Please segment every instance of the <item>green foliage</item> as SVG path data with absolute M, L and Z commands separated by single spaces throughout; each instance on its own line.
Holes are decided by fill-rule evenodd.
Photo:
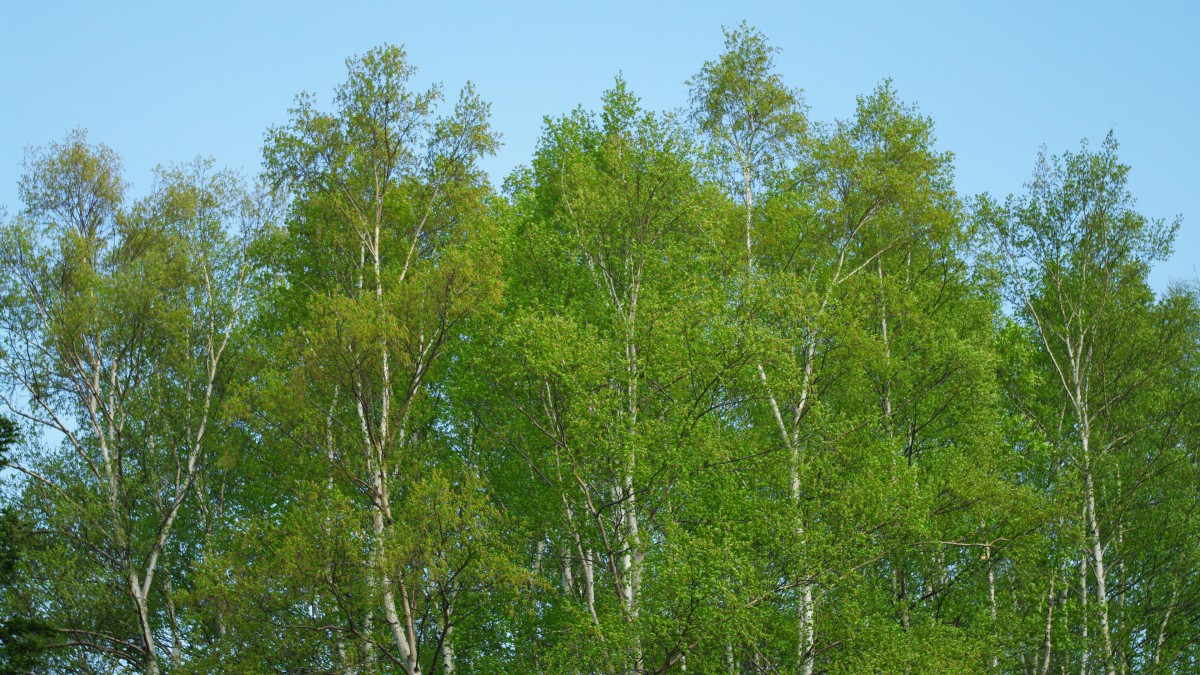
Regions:
M 423 85 L 402 47 L 384 46 L 351 58 L 327 109 L 304 93 L 284 123 L 267 131 L 262 189 L 206 160 L 158 170 L 151 191 L 131 200 L 116 154 L 80 132 L 27 154 L 19 209 L 0 234 L 0 398 L 16 421 L 0 417 L 0 672 L 597 673 L 1196 672 L 1200 596 L 1200 295 L 1193 286 L 1155 293 L 1145 276 L 1169 252 L 1177 225 L 1137 213 L 1115 140 L 1038 160 L 1026 195 L 964 203 L 954 191 L 953 155 L 936 147 L 933 121 L 883 82 L 844 121 L 810 121 L 800 90 L 787 86 L 765 36 L 746 24 L 725 32 L 725 50 L 689 80 L 691 109 L 667 115 L 648 111 L 619 76 L 592 109 L 547 118 L 534 156 L 495 192 L 478 164 L 500 144 L 486 105 L 468 83 L 448 106 L 441 85 Z

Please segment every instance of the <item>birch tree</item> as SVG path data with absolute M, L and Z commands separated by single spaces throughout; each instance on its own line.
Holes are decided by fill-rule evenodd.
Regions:
M 167 556 L 178 520 L 194 518 L 198 508 L 191 496 L 212 442 L 207 434 L 221 402 L 226 353 L 240 330 L 251 274 L 246 248 L 269 214 L 236 174 L 213 171 L 210 161 L 160 170 L 151 195 L 128 208 L 118 157 L 106 147 L 90 145 L 84 132 L 75 132 L 64 141 L 29 153 L 20 187 L 25 210 L 5 228 L 2 264 L 4 302 L 0 309 L 0 371 L 5 406 L 38 438 L 10 466 L 25 478 L 25 499 L 36 524 L 56 545 L 42 558 L 36 576 L 65 576 L 127 598 L 124 603 L 111 604 L 104 593 L 78 598 L 63 583 L 47 583 L 33 599 L 52 616 L 61 640 L 50 646 L 65 659 L 155 673 L 178 660 L 178 640 L 168 587 L 158 583 L 164 568 L 189 564 Z M 161 645 L 175 637 L 169 658 Z
M 718 512 L 741 509 L 733 463 L 730 373 L 746 364 L 737 331 L 729 329 L 725 291 L 711 276 L 721 256 L 703 207 L 719 197 L 699 182 L 685 134 L 670 118 L 645 112 L 619 79 L 596 115 L 581 110 L 549 122 L 531 170 L 513 182 L 514 217 L 509 256 L 512 294 L 504 310 L 506 326 L 493 339 L 501 399 L 488 405 L 495 447 L 508 455 L 504 484 L 520 486 L 502 499 L 525 514 L 534 538 L 528 551 L 546 584 L 561 591 L 541 590 L 532 611 L 567 637 L 545 636 L 540 661 L 543 669 L 615 672 L 666 672 L 721 664 L 726 641 L 751 628 L 740 623 L 746 606 L 735 589 L 750 571 L 737 567 L 745 554 L 747 533 L 721 528 Z
M 434 422 L 426 406 L 440 359 L 462 333 L 464 324 L 499 288 L 490 277 L 495 258 L 488 250 L 487 186 L 476 160 L 496 149 L 497 139 L 488 126 L 488 108 L 468 84 L 450 112 L 438 117 L 441 87 L 414 88 L 415 70 L 400 47 L 383 47 L 347 61 L 348 79 L 335 93 L 333 114 L 318 111 L 313 96 L 300 96 L 289 124 L 270 131 L 265 152 L 268 177 L 295 199 L 275 264 L 283 282 L 278 295 L 293 346 L 285 351 L 300 367 L 299 389 L 288 389 L 277 407 L 283 427 L 291 431 L 302 421 L 298 450 L 315 453 L 337 479 L 330 486 L 344 491 L 369 519 L 369 562 L 363 572 L 371 606 L 340 616 L 340 625 L 360 643 L 365 664 L 387 661 L 414 675 L 430 668 L 434 660 L 452 669 L 454 594 L 443 588 L 444 607 L 435 623 L 425 605 L 437 553 L 412 553 L 411 528 L 428 516 L 418 495 L 428 468 L 418 450 Z
M 1111 133 L 1096 151 L 1087 147 L 1055 157 L 1041 155 L 1027 194 L 999 205 L 985 198 L 979 206 L 981 217 L 992 227 L 1001 266 L 1008 277 L 1011 302 L 1043 361 L 1046 390 L 1026 393 L 1020 405 L 1056 449 L 1077 499 L 1083 543 L 1078 619 L 1084 642 L 1078 658 L 1081 671 L 1094 666 L 1110 674 L 1127 669 L 1139 650 L 1129 640 L 1141 630 L 1126 611 L 1132 593 L 1145 592 L 1144 584 L 1165 584 L 1156 592 L 1169 597 L 1170 577 L 1130 578 L 1125 545 L 1138 525 L 1126 519 L 1126 506 L 1143 492 L 1156 490 L 1154 476 L 1166 474 L 1178 459 L 1174 420 L 1194 409 L 1187 389 L 1160 379 L 1186 361 L 1187 320 L 1178 313 L 1189 301 L 1176 293 L 1157 301 L 1145 281 L 1150 264 L 1166 255 L 1178 223 L 1151 220 L 1136 212 L 1127 187 L 1128 167 L 1119 162 Z M 1157 400 L 1153 411 L 1142 407 L 1147 400 Z
M 718 60 L 707 63 L 691 81 L 692 120 L 709 138 L 714 159 L 713 166 L 723 186 L 741 202 L 744 215 L 745 277 L 748 288 L 757 285 L 771 286 L 769 278 L 755 274 L 756 259 L 763 255 L 756 245 L 756 220 L 763 221 L 755 207 L 777 172 L 794 166 L 799 152 L 806 142 L 806 124 L 801 93 L 785 86 L 773 67 L 774 48 L 768 45 L 764 36 L 743 23 L 738 29 L 725 31 L 725 51 Z M 816 347 L 815 338 L 802 345 L 805 378 L 793 406 L 778 400 L 762 362 L 756 365 L 782 441 L 789 453 L 790 495 L 793 502 L 801 500 L 800 472 L 801 454 L 799 424 L 809 410 Z M 815 651 L 813 587 L 808 581 L 798 581 L 797 610 L 798 630 L 796 652 L 802 674 L 812 675 Z M 804 524 L 797 523 L 796 536 L 804 540 Z M 796 576 L 805 576 L 805 571 L 796 571 Z

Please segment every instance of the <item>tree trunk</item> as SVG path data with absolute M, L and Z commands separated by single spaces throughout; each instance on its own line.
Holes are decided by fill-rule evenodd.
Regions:
M 992 626 L 993 639 L 995 638 L 997 626 L 997 607 L 995 589 L 995 568 L 991 553 L 991 547 L 990 544 L 985 547 L 985 556 L 987 560 L 988 588 L 990 615 Z M 996 672 L 999 667 L 999 656 L 998 645 L 993 645 L 993 654 L 991 660 L 991 669 Z
M 800 611 L 800 675 L 813 675 L 815 659 L 814 649 L 815 643 L 813 588 L 811 583 L 804 583 L 801 588 Z
M 451 616 L 452 612 L 451 608 L 448 604 L 443 613 L 442 655 L 444 670 L 446 675 L 454 675 L 455 671 L 455 654 L 452 641 L 453 625 L 451 621 Z
M 1160 666 L 1163 646 L 1166 639 L 1167 632 L 1167 628 L 1171 615 L 1179 596 L 1179 581 L 1177 577 L 1173 584 L 1172 596 L 1159 627 L 1158 634 L 1156 641 L 1153 662 L 1156 672 Z
M 1106 583 L 1106 573 L 1104 557 L 1104 548 L 1100 535 L 1096 510 L 1094 481 L 1091 466 L 1085 466 L 1085 478 L 1087 523 L 1093 561 L 1097 600 L 1100 610 L 1100 623 L 1106 675 L 1115 675 L 1109 618 Z M 1084 442 L 1085 458 L 1087 452 L 1088 440 L 1085 435 Z
M 634 666 L 630 673 L 637 673 L 643 670 L 643 653 L 637 625 L 640 610 L 638 600 L 644 553 L 641 546 L 635 492 L 636 442 L 639 407 L 638 400 L 639 371 L 635 329 L 636 324 L 639 282 L 636 275 L 632 281 L 626 326 L 626 348 L 629 380 L 627 389 L 629 424 L 628 451 L 622 489 L 626 530 L 626 551 L 622 563 L 626 575 L 625 592 L 627 618 L 634 627 Z
M 1089 633 L 1088 624 L 1088 587 L 1087 580 L 1088 576 L 1086 554 L 1080 558 L 1080 580 L 1081 614 L 1080 618 L 1081 626 L 1081 634 L 1083 649 L 1081 656 L 1081 666 L 1080 671 L 1081 675 L 1087 675 L 1089 666 L 1090 654 L 1090 646 L 1088 642 Z
M 1058 572 L 1052 572 L 1049 583 L 1049 589 L 1047 595 L 1047 603 L 1045 629 L 1043 648 L 1043 661 L 1041 669 L 1041 675 L 1048 675 L 1051 663 L 1052 647 L 1052 622 L 1053 614 L 1056 598 L 1054 592 L 1054 582 Z
M 145 672 L 149 675 L 158 675 L 160 670 L 157 658 L 153 634 L 149 622 L 148 609 L 146 599 L 141 592 L 136 573 L 130 570 L 129 581 L 138 616 L 139 624 L 146 653 Z
M 386 570 L 385 527 L 384 506 L 377 502 L 373 508 L 376 551 L 375 555 L 382 595 L 382 600 L 385 617 L 401 655 L 405 670 L 408 675 L 420 675 L 421 671 L 415 644 L 410 645 L 396 607 L 395 597 L 390 577 Z M 382 479 L 377 470 L 375 482 L 377 490 Z

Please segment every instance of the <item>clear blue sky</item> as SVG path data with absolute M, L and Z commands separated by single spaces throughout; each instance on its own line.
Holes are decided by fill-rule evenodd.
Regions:
M 485 165 L 496 183 L 532 154 L 543 116 L 561 114 L 580 103 L 591 108 L 619 70 L 650 109 L 673 109 L 686 103 L 686 79 L 722 49 L 721 27 L 747 20 L 783 50 L 777 65 L 790 85 L 804 89 L 814 119 L 829 121 L 852 113 L 855 98 L 890 76 L 901 96 L 935 119 L 940 147 L 954 151 L 961 194 L 1020 192 L 1041 144 L 1056 153 L 1115 130 L 1123 160 L 1132 165 L 1131 186 L 1143 213 L 1157 217 L 1185 216 L 1173 259 L 1155 271 L 1151 281 L 1161 290 L 1170 279 L 1195 280 L 1200 270 L 1200 2 L 802 2 L 742 3 L 674 2 L 325 2 L 80 2 L 3 0 L 0 4 L 0 203 L 16 211 L 16 188 L 23 148 L 59 139 L 79 125 L 121 154 L 136 193 L 149 187 L 152 167 L 204 155 L 251 174 L 257 170 L 263 133 L 271 124 L 283 123 L 295 94 L 305 90 L 326 96 L 344 77 L 344 58 L 386 42 L 405 44 L 424 81 L 443 81 L 451 94 L 469 79 L 493 106 L 493 123 L 504 135 L 505 147 Z

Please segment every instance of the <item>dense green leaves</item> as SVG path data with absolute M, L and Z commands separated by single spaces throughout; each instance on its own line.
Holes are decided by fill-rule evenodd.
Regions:
M 14 422 L 0 417 L 0 670 L 50 672 L 575 673 L 1196 672 L 1200 651 L 1200 300 L 1194 287 L 1156 293 L 1145 281 L 1151 265 L 1169 252 L 1176 226 L 1138 214 L 1114 140 L 1038 160 L 1026 195 L 965 203 L 954 191 L 952 156 L 936 145 L 933 122 L 885 83 L 860 99 L 848 120 L 811 121 L 799 90 L 788 86 L 763 35 L 745 24 L 726 33 L 725 51 L 691 78 L 687 113 L 648 112 L 621 78 L 589 109 L 547 118 L 535 155 L 495 192 L 478 164 L 499 145 L 486 105 L 469 85 L 447 106 L 440 85 L 424 86 L 402 48 L 386 46 L 352 58 L 327 110 L 307 93 L 265 139 L 263 189 L 204 160 L 159 170 L 147 195 L 131 200 L 115 153 L 79 132 L 27 155 L 17 214 L 4 222 L 0 251 L 0 396 Z

